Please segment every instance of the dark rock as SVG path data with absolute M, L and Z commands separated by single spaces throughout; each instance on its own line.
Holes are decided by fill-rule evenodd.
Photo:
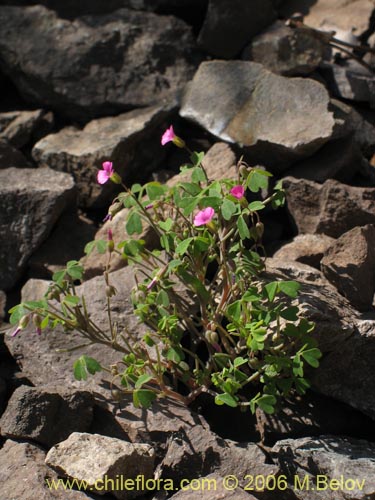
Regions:
M 0 287 L 6 291 L 16 283 L 29 258 L 47 237 L 54 224 L 65 209 L 74 203 L 75 197 L 74 183 L 70 175 L 52 170 L 48 168 L 40 169 L 27 169 L 9 168 L 0 170 L 0 237 L 2 241 L 0 253 Z
M 375 226 L 370 225 L 360 227 L 356 227 L 345 233 L 328 248 L 321 263 L 321 267 L 324 274 L 327 278 L 338 290 L 343 295 L 360 311 L 368 311 L 372 306 L 375 290 Z
M 91 206 L 103 206 L 111 202 L 118 187 L 111 182 L 103 186 L 97 183 L 96 176 L 104 161 L 112 161 L 116 172 L 121 176 L 126 184 L 138 181 L 145 181 L 151 172 L 155 170 L 163 160 L 164 151 L 159 143 L 162 132 L 162 124 L 173 109 L 173 105 L 169 107 L 155 107 L 132 111 L 113 117 L 102 118 L 89 122 L 82 131 L 73 127 L 68 127 L 55 134 L 46 136 L 34 146 L 32 153 L 34 159 L 41 166 L 48 166 L 56 170 L 71 173 L 75 179 L 78 187 L 80 204 Z
M 354 138 L 345 138 L 339 140 L 330 142 L 322 147 L 313 157 L 303 160 L 299 162 L 286 172 L 288 176 L 310 180 L 317 182 L 322 183 L 328 179 L 335 179 L 345 183 L 349 183 L 361 168 L 363 160 L 363 156 Z
M 362 187 L 355 187 L 342 184 L 335 180 L 328 180 L 322 184 L 302 179 L 296 179 L 292 177 L 287 177 L 282 181 L 286 192 L 288 210 L 300 233 L 323 234 L 336 238 L 354 227 L 375 223 L 375 188 Z
M 0 377 L 0 416 L 1 416 L 5 407 L 6 400 L 7 394 L 7 385 L 4 379 Z
M 183 117 L 193 120 L 213 134 L 227 141 L 241 144 L 255 161 L 272 166 L 278 170 L 285 169 L 291 162 L 312 155 L 332 137 L 334 123 L 333 115 L 328 111 L 329 97 L 325 88 L 319 83 L 309 79 L 295 78 L 291 79 L 273 74 L 258 63 L 243 61 L 212 61 L 201 64 L 186 92 L 180 113 Z
M 71 260 L 79 260 L 84 252 L 85 244 L 93 239 L 95 234 L 96 229 L 92 222 L 84 217 L 71 212 L 67 212 L 61 216 L 49 237 L 32 256 L 28 263 L 29 271 L 29 275 L 40 278 L 50 278 L 54 272 L 66 267 L 66 263 Z M 66 237 L 69 233 L 69 238 Z
M 5 500 L 12 499 L 32 500 L 36 498 L 43 500 L 81 500 L 90 498 L 83 492 L 70 489 L 65 490 L 62 487 L 59 489 L 48 488 L 47 481 L 58 481 L 58 475 L 44 464 L 45 456 L 45 452 L 38 446 L 28 443 L 19 443 L 8 439 L 0 451 L 0 497 Z
M 160 103 L 165 99 L 173 99 L 191 77 L 201 57 L 196 51 L 194 41 L 189 27 L 179 19 L 126 9 L 121 9 L 112 14 L 100 16 L 85 16 L 72 21 L 59 19 L 55 12 L 41 6 L 23 7 L 2 6 L 0 10 L 0 46 L 1 68 L 13 81 L 24 98 L 35 105 L 46 106 L 67 116 L 83 120 L 116 113 L 134 108 Z
M 297 236 L 290 242 L 285 244 L 278 250 L 274 253 L 273 258 L 280 260 L 292 260 L 320 269 L 320 262 L 326 250 L 331 246 L 334 241 L 334 239 L 323 234 L 303 234 Z
M 201 500 L 203 495 L 209 495 L 210 500 L 226 500 L 227 498 L 235 500 L 254 500 L 257 498 L 238 487 L 232 490 L 224 487 L 224 478 L 217 474 L 211 474 L 200 479 L 198 483 L 193 482 L 192 486 L 187 485 L 181 490 L 169 498 L 172 500 Z M 195 489 L 198 485 L 202 485 L 199 489 Z
M 27 168 L 32 167 L 28 161 L 22 153 L 4 140 L 0 140 L 0 169 L 5 169 L 11 167 L 23 168 Z
M 0 113 L 0 138 L 7 141 L 16 148 L 21 148 L 26 145 L 31 141 L 35 142 L 52 131 L 54 121 L 53 114 L 42 110 L 36 110 L 34 111 L 17 111 L 2 113 Z
M 365 500 L 375 494 L 375 481 L 374 477 L 375 465 L 375 445 L 367 441 L 329 436 L 323 436 L 317 439 L 309 437 L 294 440 L 290 439 L 279 441 L 272 449 L 272 455 L 291 482 L 291 490 L 296 493 L 298 499 L 319 499 L 341 500 L 352 499 Z M 315 493 L 311 496 L 306 496 L 306 491 L 299 491 L 294 487 L 296 475 L 303 482 L 306 477 L 311 489 Z M 343 478 L 344 485 L 340 487 L 340 479 Z M 331 480 L 339 481 L 332 484 Z M 326 480 L 327 487 L 323 488 Z M 330 484 L 334 485 L 334 488 L 330 488 Z M 322 482 L 319 484 L 319 477 Z
M 1 289 L 0 291 L 0 325 L 1 325 L 6 313 L 6 294 Z
M 48 448 L 65 439 L 73 432 L 83 432 L 89 429 L 93 414 L 93 398 L 89 392 L 79 391 L 70 391 L 62 388 L 48 391 L 36 388 L 21 386 L 14 392 L 0 421 L 0 431 L 2 436 L 19 439 L 30 439 Z
M 199 35 L 198 42 L 206 51 L 219 58 L 234 58 L 252 38 L 270 24 L 276 19 L 276 13 L 273 4 L 271 0 L 254 0 L 250 3 L 245 0 L 210 0 L 209 3 L 205 21 Z
M 302 28 L 293 29 L 289 27 L 282 21 L 278 21 L 262 33 L 254 38 L 249 46 L 245 48 L 242 54 L 242 59 L 247 60 L 251 60 L 260 63 L 272 72 L 286 76 L 307 75 L 315 70 L 322 61 L 326 46 L 319 37 L 315 35 L 313 31 Z
M 117 486 L 119 477 L 123 479 L 125 486 L 128 479 L 136 480 L 139 475 L 146 481 L 153 478 L 154 458 L 154 451 L 152 447 L 146 444 L 134 444 L 97 434 L 92 434 L 73 432 L 69 438 L 50 449 L 46 457 L 46 464 L 65 476 L 79 481 L 85 481 L 90 491 L 98 492 L 101 496 L 105 492 L 111 492 L 116 499 L 127 500 L 142 495 L 146 490 L 138 487 L 133 490 Z

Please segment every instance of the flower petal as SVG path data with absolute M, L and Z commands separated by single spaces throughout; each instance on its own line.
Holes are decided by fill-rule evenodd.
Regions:
M 214 216 L 215 214 L 215 210 L 211 207 L 207 207 L 196 214 L 194 218 L 194 222 L 193 222 L 195 226 L 199 226 L 204 225 L 210 222 Z
M 232 194 L 235 198 L 240 199 L 244 196 L 245 192 L 245 188 L 241 185 L 236 185 L 230 190 L 230 194 Z
M 109 176 L 107 172 L 103 170 L 99 170 L 97 174 L 97 182 L 100 184 L 104 184 L 108 181 L 110 176 Z
M 103 162 L 102 167 L 103 165 L 103 170 L 108 173 L 109 177 L 114 171 L 113 167 L 113 163 L 109 161 L 105 161 L 107 162 Z
M 161 141 L 161 143 L 163 146 L 172 141 L 174 141 L 173 140 L 175 136 L 174 130 L 172 124 L 164 133 L 162 136 Z

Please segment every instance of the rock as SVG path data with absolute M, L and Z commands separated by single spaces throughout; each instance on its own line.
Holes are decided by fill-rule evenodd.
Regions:
M 58 18 L 57 13 L 42 6 L 21 7 L 3 6 L 0 10 L 0 50 L 2 70 L 11 78 L 24 98 L 35 105 L 46 106 L 74 119 L 87 120 L 96 116 L 110 115 L 136 107 L 142 107 L 172 99 L 183 87 L 192 75 L 201 57 L 196 50 L 190 28 L 180 19 L 127 9 L 121 9 L 111 14 L 100 16 L 84 16 L 72 21 Z M 171 58 L 171 47 L 173 47 L 173 58 Z
M 6 140 L 16 148 L 21 148 L 28 144 L 32 140 L 35 142 L 52 130 L 54 121 L 53 114 L 40 109 L 33 111 L 16 111 L 0 113 L 0 138 Z
M 71 260 L 79 260 L 83 254 L 85 245 L 94 238 L 96 228 L 90 220 L 74 212 L 67 212 L 62 215 L 49 237 L 33 255 L 28 262 L 29 270 L 29 275 L 40 278 L 51 278 L 54 272 L 66 267 L 66 263 Z
M 247 60 L 252 60 L 261 64 L 274 73 L 286 76 L 308 75 L 314 71 L 320 64 L 327 47 L 318 36 L 314 36 L 314 32 L 306 29 L 300 28 L 293 29 L 289 27 L 282 21 L 277 21 L 259 35 L 254 38 L 249 46 L 245 48 L 242 54 L 242 59 Z
M 43 387 L 63 385 L 67 387 L 90 390 L 110 396 L 109 384 L 112 377 L 104 372 L 89 377 L 87 381 L 78 381 L 74 379 L 73 370 L 73 362 L 83 354 L 96 358 L 104 367 L 120 361 L 122 354 L 102 344 L 86 346 L 78 350 L 68 351 L 86 342 L 76 332 L 66 333 L 59 326 L 54 330 L 44 330 L 36 340 L 35 328 L 31 325 L 14 338 L 10 337 L 10 331 L 5 336 L 5 342 L 12 356 L 21 362 L 23 372 L 34 385 Z M 133 270 L 130 266 L 110 274 L 110 281 L 117 291 L 117 295 L 112 298 L 112 313 L 118 324 L 120 330 L 124 328 L 132 338 L 140 338 L 145 331 L 145 327 L 138 324 L 138 320 L 133 314 L 133 307 L 130 300 L 131 290 L 135 283 Z M 91 318 L 101 328 L 108 333 L 108 317 L 106 309 L 107 299 L 105 293 L 105 284 L 103 275 L 86 282 L 77 288 L 78 295 L 84 294 Z
M 361 168 L 363 159 L 361 151 L 354 138 L 344 138 L 336 141 L 332 141 L 322 147 L 313 157 L 302 160 L 288 170 L 287 175 L 292 177 L 310 180 L 317 182 L 322 183 L 328 179 L 335 179 L 345 183 L 350 183 Z
M 6 313 L 6 294 L 1 289 L 0 291 L 0 325 L 1 325 Z
M 61 441 L 65 440 L 73 432 L 84 432 L 89 429 L 93 414 L 93 398 L 89 392 L 79 391 L 70 391 L 62 388 L 48 391 L 34 387 L 21 386 L 14 392 L 0 421 L 1 436 L 19 439 L 30 439 L 48 448 Z
M 21 301 L 24 302 L 33 301 L 37 301 L 41 299 L 46 294 L 51 283 L 51 281 L 49 280 L 40 279 L 36 279 L 30 278 L 21 289 Z
M 79 204 L 89 206 L 104 206 L 111 202 L 119 187 L 110 181 L 105 185 L 99 185 L 96 179 L 97 171 L 102 168 L 102 163 L 109 160 L 113 162 L 115 169 L 127 185 L 137 181 L 145 181 L 152 170 L 156 169 L 163 160 L 164 150 L 160 146 L 161 125 L 172 109 L 158 106 L 129 112 L 113 117 L 102 118 L 89 122 L 82 131 L 74 127 L 68 127 L 55 134 L 46 136 L 34 146 L 32 153 L 34 160 L 41 166 L 48 166 L 56 170 L 71 173 L 76 181 L 79 192 Z
M 7 393 L 7 385 L 4 379 L 0 377 L 0 418 L 5 408 Z
M 321 72 L 327 82 L 330 89 L 335 96 L 341 99 L 346 99 L 360 103 L 364 102 L 369 103 L 371 108 L 375 110 L 374 88 L 375 90 L 375 78 L 372 72 L 355 61 L 349 60 L 339 64 L 335 64 L 327 62 L 323 63 L 321 67 Z
M 27 168 L 31 166 L 23 154 L 4 140 L 0 140 L 0 170 L 5 169 L 10 167 Z
M 273 4 L 271 0 L 254 0 L 250 3 L 245 0 L 210 0 L 205 20 L 198 38 L 198 43 L 209 53 L 219 58 L 234 58 L 241 50 L 252 38 L 275 20 L 276 14 Z
M 374 471 L 375 467 L 375 448 L 374 444 L 364 440 L 357 440 L 349 438 L 329 436 L 323 436 L 318 439 L 307 437 L 294 440 L 290 439 L 279 441 L 271 450 L 272 455 L 277 461 L 282 470 L 295 485 L 295 475 L 299 478 L 301 483 L 305 480 L 314 492 L 310 498 L 340 500 L 353 499 L 364 500 L 374 495 L 375 489 Z M 306 499 L 306 491 L 298 491 L 306 488 L 292 488 L 298 499 Z M 331 483 L 332 479 L 337 481 Z
M 327 278 L 338 290 L 343 295 L 360 311 L 368 311 L 372 306 L 375 290 L 375 226 L 370 225 L 360 227 L 356 227 L 345 233 L 328 248 L 321 263 L 321 267 L 324 274 Z
M 28 443 L 19 443 L 8 439 L 0 450 L 0 497 L 4 499 L 13 499 L 32 500 L 36 498 L 43 500 L 81 500 L 90 498 L 83 492 L 67 488 L 66 491 L 63 487 L 56 489 L 52 487 L 52 481 L 58 482 L 58 475 L 44 464 L 45 452 L 38 446 Z M 52 488 L 48 488 L 48 480 L 51 487 Z
M 46 464 L 68 477 L 77 479 L 86 482 L 90 490 L 102 494 L 109 491 L 117 498 L 126 500 L 139 496 L 148 489 L 137 484 L 136 480 L 137 476 L 143 477 L 144 482 L 153 478 L 154 456 L 154 451 L 151 446 L 144 444 L 134 444 L 96 434 L 92 434 L 73 432 L 66 440 L 51 448 L 46 457 Z M 134 479 L 134 489 L 129 491 L 124 487 L 125 481 Z
M 211 133 L 227 141 L 237 143 L 243 146 L 254 161 L 284 169 L 293 161 L 312 155 L 331 138 L 334 125 L 333 115 L 328 110 L 329 96 L 324 87 L 317 82 L 307 79 L 295 78 L 291 79 L 273 74 L 258 63 L 243 61 L 212 61 L 201 64 L 184 97 L 180 114 L 204 127 Z
M 357 36 L 364 34 L 370 27 L 370 19 L 373 13 L 374 7 L 372 0 L 331 0 L 328 2 L 325 0 L 318 0 L 313 3 L 309 0 L 287 0 L 281 5 L 280 12 L 283 17 L 289 17 L 296 12 L 301 12 L 306 15 L 304 19 L 305 24 L 311 27 L 328 31 L 335 30 L 339 36 L 341 32 L 345 33 L 354 31 Z
M 256 411 L 257 425 L 263 445 L 272 446 L 278 440 L 311 436 L 320 436 L 325 434 L 340 435 L 348 435 L 362 438 L 373 439 L 373 420 L 349 406 L 309 390 L 303 397 L 299 396 L 282 401 L 280 410 L 271 416 L 266 414 L 258 407 Z
M 334 239 L 323 234 L 302 234 L 297 236 L 290 242 L 283 245 L 273 256 L 275 259 L 282 260 L 292 260 L 320 269 L 320 262 L 326 250 L 331 246 L 334 241 Z
M 187 485 L 177 493 L 170 497 L 170 500 L 201 500 L 204 492 L 205 496 L 209 495 L 210 500 L 225 500 L 228 498 L 236 500 L 254 500 L 257 498 L 238 487 L 233 490 L 224 487 L 224 478 L 217 474 L 210 474 L 210 475 L 200 478 L 196 481 L 192 481 L 191 486 Z
M 236 158 L 234 153 L 229 145 L 224 143 L 216 143 L 210 148 L 206 154 L 203 162 L 207 173 L 210 179 L 215 180 L 226 178 L 237 177 L 236 162 Z M 108 229 L 112 230 L 115 243 L 116 244 L 126 238 L 124 227 L 129 213 L 128 209 L 123 209 L 110 220 L 103 225 L 96 234 L 95 240 L 107 240 L 108 234 Z M 98 253 L 96 247 L 90 254 L 82 259 L 82 263 L 85 269 L 85 278 L 89 279 L 102 273 L 107 263 L 107 255 Z M 159 239 L 152 228 L 145 226 L 144 231 L 136 237 L 145 240 L 147 248 L 152 249 L 159 246 Z M 110 271 L 112 272 L 126 266 L 127 262 L 118 254 L 112 254 L 110 265 Z M 167 182 L 167 186 L 173 186 L 178 182 L 190 180 L 191 173 L 187 172 L 173 176 Z
M 16 283 L 29 258 L 46 238 L 62 212 L 68 207 L 74 203 L 75 199 L 74 183 L 70 175 L 52 170 L 48 168 L 40 169 L 27 169 L 9 168 L 0 170 L 0 236 L 2 243 L 0 254 L 0 288 L 7 291 Z
M 375 189 L 371 187 L 355 187 L 342 184 L 335 180 L 328 180 L 321 184 L 307 180 L 290 177 L 285 177 L 283 183 L 286 193 L 288 211 L 297 227 L 299 233 L 324 234 L 336 238 L 354 227 L 375 223 Z

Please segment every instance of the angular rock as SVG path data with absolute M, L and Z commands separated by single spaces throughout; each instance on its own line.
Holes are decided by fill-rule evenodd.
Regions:
M 58 475 L 44 464 L 45 452 L 38 446 L 28 443 L 19 443 L 8 439 L 0 451 L 0 497 L 5 500 L 14 499 L 31 500 L 35 498 L 42 500 L 82 500 L 90 498 L 82 491 L 78 491 L 70 489 L 65 490 L 61 487 L 60 489 L 48 488 L 48 480 L 52 485 L 52 481 L 58 482 Z
M 22 153 L 4 140 L 0 140 L 0 169 L 5 169 L 10 167 L 25 168 L 29 168 L 31 165 Z
M 322 147 L 313 157 L 302 160 L 288 170 L 287 175 L 292 177 L 310 180 L 317 182 L 322 183 L 328 179 L 335 179 L 345 183 L 350 183 L 361 168 L 364 160 L 359 146 L 354 139 L 349 137 L 330 142 Z
M 0 50 L 2 70 L 11 78 L 24 98 L 35 105 L 46 106 L 67 116 L 84 120 L 99 116 L 114 114 L 131 108 L 151 105 L 174 97 L 183 87 L 192 75 L 201 57 L 196 51 L 194 41 L 189 27 L 179 19 L 126 9 L 121 9 L 111 14 L 100 16 L 84 16 L 72 21 L 58 18 L 57 13 L 42 6 L 21 7 L 3 6 L 0 10 Z M 171 59 L 171 47 L 174 55 Z
M 71 260 L 79 260 L 84 253 L 84 248 L 86 244 L 93 239 L 96 231 L 94 224 L 88 219 L 82 216 L 72 212 L 67 212 L 62 215 L 49 237 L 32 256 L 28 263 L 29 271 L 29 275 L 35 277 L 48 279 L 52 276 L 54 272 L 66 267 L 66 263 Z M 69 233 L 69 238 L 66 237 Z
M 329 436 L 323 436 L 317 439 L 308 437 L 294 440 L 290 439 L 279 441 L 272 449 L 271 454 L 279 464 L 284 474 L 288 476 L 292 484 L 297 475 L 302 482 L 306 477 L 311 489 L 315 492 L 312 497 L 318 500 L 323 499 L 341 500 L 352 499 L 364 500 L 375 495 L 375 481 L 374 477 L 375 465 L 375 445 L 365 440 L 359 440 Z M 306 499 L 306 491 L 298 491 L 294 488 L 298 498 Z M 330 480 L 339 480 L 334 485 L 337 489 L 329 488 Z M 344 477 L 344 485 L 340 487 L 340 478 Z M 324 481 L 327 481 L 327 488 L 324 490 Z M 319 476 L 322 481 L 319 486 Z
M 286 193 L 288 211 L 297 227 L 299 233 L 324 234 L 336 238 L 354 227 L 375 223 L 375 188 L 369 187 L 355 187 L 346 185 L 334 180 L 328 180 L 322 184 L 307 180 L 290 177 L 286 177 L 283 182 Z
M 272 0 L 254 0 L 250 3 L 245 0 L 210 0 L 205 20 L 200 32 L 198 39 L 199 44 L 209 53 L 219 58 L 234 58 L 252 38 L 270 24 L 276 19 L 276 14 Z
M 211 474 L 202 478 L 199 478 L 198 482 L 193 481 L 191 487 L 188 485 L 170 498 L 172 500 L 202 500 L 202 495 L 209 496 L 210 500 L 226 500 L 227 498 L 235 500 L 255 500 L 256 498 L 239 487 L 232 490 L 224 487 L 225 482 L 223 477 L 218 474 Z M 196 489 L 199 485 L 200 487 Z
M 0 291 L 0 325 L 1 325 L 6 313 L 6 294 L 1 289 Z
M 89 392 L 79 391 L 70 391 L 62 388 L 48 391 L 31 387 L 21 386 L 13 393 L 6 409 L 0 420 L 0 432 L 2 436 L 19 439 L 32 440 L 48 448 L 65 439 L 73 432 L 84 432 L 89 429 L 93 415 L 93 397 Z
M 16 283 L 29 258 L 47 237 L 54 224 L 64 210 L 75 202 L 75 194 L 74 183 L 70 175 L 52 170 L 48 168 L 40 169 L 27 169 L 9 168 L 0 170 L 0 238 L 2 242 L 0 253 L 0 289 L 8 290 Z
M 0 113 L 0 138 L 5 140 L 16 148 L 21 148 L 28 144 L 31 140 L 36 141 L 51 131 L 53 127 L 54 118 L 52 113 L 40 109 L 33 111 L 16 111 Z
M 141 487 L 137 487 L 130 491 L 123 487 L 127 479 L 136 480 L 137 476 L 143 476 L 145 482 L 153 478 L 154 458 L 154 451 L 152 447 L 146 444 L 133 444 L 118 439 L 102 436 L 98 434 L 91 434 L 74 432 L 64 441 L 51 448 L 46 457 L 46 464 L 66 476 L 86 482 L 90 490 L 102 494 L 109 491 L 118 499 L 125 500 L 140 496 L 144 491 Z M 109 480 L 113 480 L 113 487 Z
M 321 267 L 324 274 L 327 278 L 338 290 L 343 295 L 360 311 L 368 311 L 372 306 L 375 290 L 375 225 L 367 225 L 360 227 L 356 227 L 345 233 L 328 248 L 321 263 Z
M 180 115 L 194 121 L 205 128 L 211 133 L 227 141 L 241 144 L 254 161 L 284 169 L 290 162 L 312 155 L 332 137 L 334 122 L 333 114 L 328 111 L 329 97 L 327 91 L 320 83 L 307 79 L 295 78 L 291 79 L 273 74 L 258 63 L 243 61 L 214 61 L 202 63 L 189 86 L 184 97 Z
M 79 193 L 79 204 L 89 206 L 104 206 L 112 201 L 119 187 L 110 181 L 103 186 L 97 183 L 96 176 L 104 161 L 112 161 L 116 171 L 127 185 L 133 182 L 146 180 L 151 171 L 156 170 L 163 158 L 164 151 L 160 147 L 161 125 L 172 109 L 158 106 L 121 114 L 115 117 L 102 118 L 89 122 L 82 131 L 73 127 L 68 127 L 55 134 L 46 136 L 34 146 L 32 153 L 34 160 L 41 166 L 48 166 L 56 170 L 71 173 L 76 181 Z
M 242 54 L 242 60 L 252 60 L 261 64 L 274 73 L 286 76 L 290 76 L 307 75 L 315 70 L 321 62 L 324 54 L 326 50 L 326 46 L 318 36 L 314 36 L 314 32 L 306 29 L 300 28 L 293 29 L 289 27 L 282 20 L 275 23 L 259 35 L 254 38 L 249 46 L 245 48 Z
M 30 278 L 21 289 L 21 301 L 24 302 L 33 301 L 37 301 L 41 299 L 47 292 L 52 281 L 41 279 L 36 279 Z
M 207 152 L 204 159 L 204 165 L 207 173 L 210 179 L 215 180 L 226 178 L 236 177 L 237 173 L 235 165 L 236 163 L 236 157 L 230 146 L 224 143 L 216 143 Z M 112 230 L 115 243 L 116 244 L 126 238 L 124 227 L 129 213 L 128 209 L 123 209 L 113 217 L 112 221 L 108 221 L 100 228 L 95 237 L 96 240 L 107 240 L 108 230 Z M 108 259 L 106 254 L 100 254 L 96 248 L 90 254 L 82 259 L 82 263 L 85 269 L 85 278 L 89 279 L 102 273 L 105 268 Z M 146 226 L 143 232 L 136 237 L 145 240 L 147 248 L 151 249 L 156 248 L 159 244 L 159 239 L 152 228 Z M 118 254 L 112 254 L 110 265 L 110 271 L 112 272 L 126 266 L 127 262 Z M 187 172 L 186 173 L 175 175 L 167 181 L 167 186 L 173 186 L 178 182 L 190 180 L 191 173 Z
M 335 240 L 332 238 L 323 234 L 303 234 L 297 236 L 290 242 L 285 244 L 278 250 L 274 253 L 273 258 L 280 260 L 292 260 L 320 269 L 320 262 L 325 252 L 332 244 Z

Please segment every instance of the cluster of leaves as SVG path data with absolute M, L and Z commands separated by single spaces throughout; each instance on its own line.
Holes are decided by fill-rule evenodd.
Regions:
M 110 284 L 110 274 L 105 273 L 109 327 L 106 332 L 91 321 L 83 298 L 76 293 L 75 283 L 82 279 L 83 269 L 77 261 L 70 262 L 65 270 L 56 273 L 48 294 L 42 301 L 22 304 L 13 309 L 11 320 L 15 325 L 26 314 L 39 314 L 43 328 L 62 325 L 69 330 L 75 330 L 90 343 L 98 342 L 108 345 L 122 353 L 122 361 L 108 368 L 113 377 L 113 384 L 125 393 L 132 393 L 135 406 L 148 407 L 156 397 L 169 396 L 188 403 L 203 392 L 211 393 L 218 405 L 226 404 L 232 407 L 249 407 L 253 413 L 258 406 L 268 413 L 273 413 L 278 399 L 294 391 L 303 394 L 310 385 L 304 375 L 306 364 L 317 368 L 321 354 L 311 334 L 314 325 L 300 317 L 298 306 L 293 304 L 300 286 L 294 281 L 270 281 L 263 278 L 264 265 L 262 239 L 264 228 L 258 214 L 270 204 L 274 209 L 285 203 L 281 184 L 276 184 L 272 193 L 261 202 L 257 193 L 267 190 L 271 174 L 261 169 L 239 165 L 238 178 L 210 181 L 202 165 L 203 154 L 192 153 L 191 164 L 185 167 L 191 174 L 189 181 L 182 181 L 171 187 L 153 181 L 142 186 L 138 184 L 120 194 L 113 204 L 129 210 L 125 229 L 128 237 L 115 247 L 107 242 L 92 242 L 86 249 L 109 253 L 109 263 L 112 252 L 118 252 L 136 268 L 137 285 L 132 294 L 135 315 L 151 329 L 142 339 L 135 339 L 130 332 L 118 330 L 111 317 L 111 298 L 116 292 Z M 77 379 L 84 379 L 103 368 L 97 361 L 87 356 L 81 356 L 75 363 L 74 372 Z M 150 251 L 141 236 L 146 226 L 151 227 L 159 237 L 161 247 Z M 209 208 L 213 215 L 205 224 L 195 224 L 196 213 Z M 245 196 L 236 196 L 234 188 L 244 189 Z

